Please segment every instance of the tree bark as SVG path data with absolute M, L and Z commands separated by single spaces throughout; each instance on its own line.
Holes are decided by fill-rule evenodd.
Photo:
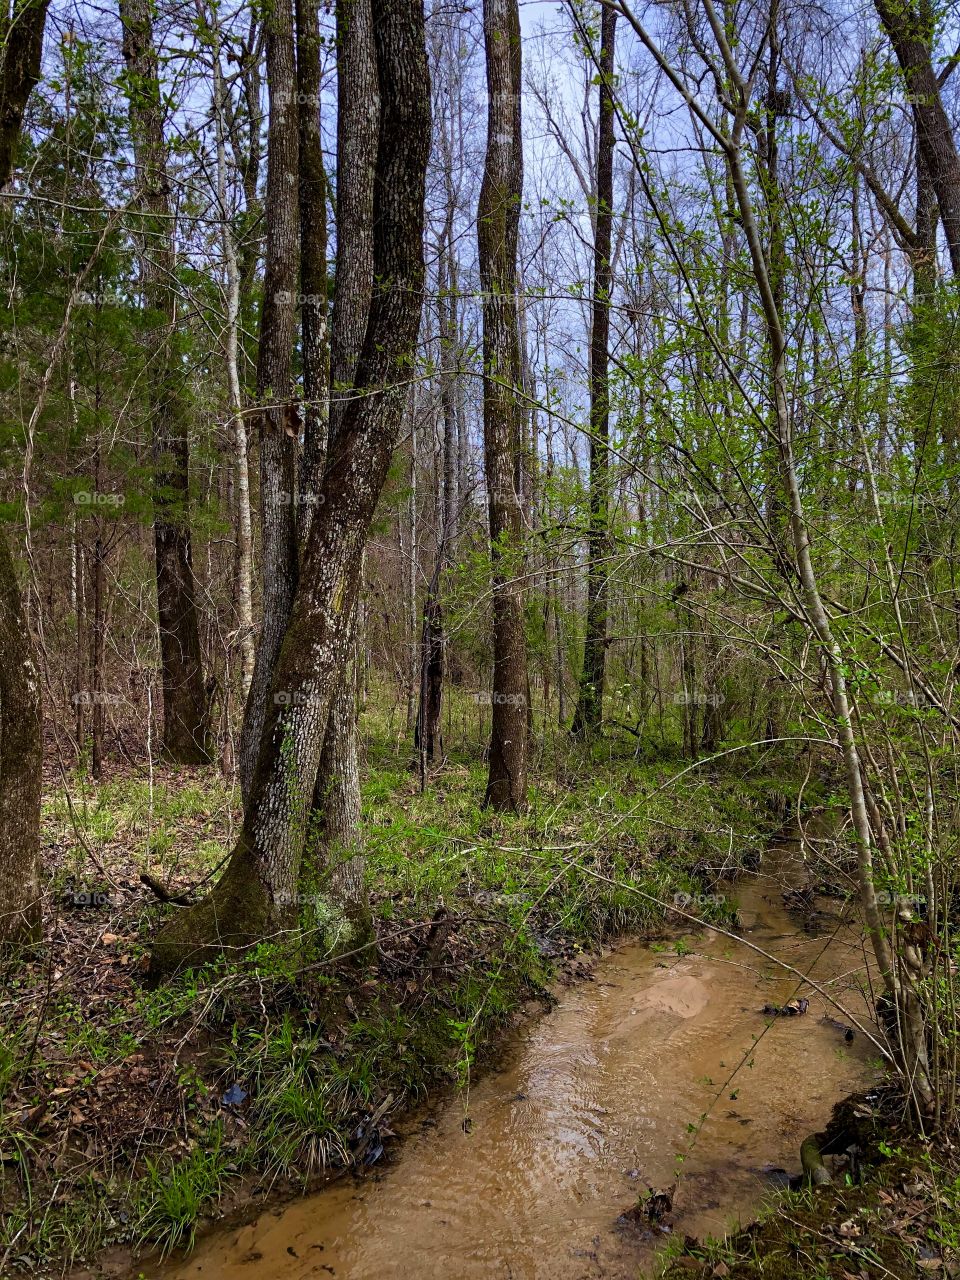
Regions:
M 243 413 L 244 403 L 240 371 L 241 276 L 236 238 L 228 206 L 228 169 L 226 147 L 228 99 L 221 63 L 222 39 L 216 7 L 205 13 L 204 0 L 198 0 L 199 19 L 212 31 L 211 57 L 213 77 L 212 97 L 216 130 L 217 175 L 216 186 L 226 289 L 226 311 L 224 335 L 224 352 L 231 419 L 229 431 L 234 454 L 234 504 L 237 546 L 235 560 L 236 615 L 241 672 L 241 685 L 244 701 L 249 695 L 255 664 L 256 649 L 254 639 L 252 578 L 253 548 L 247 428 Z
M 443 550 L 441 542 L 440 554 L 424 601 L 420 651 L 420 681 L 419 706 L 415 730 L 415 748 L 418 754 L 422 790 L 425 786 L 426 765 L 442 755 L 441 719 L 445 640 L 442 606 L 438 594 L 438 588 Z
M 25 624 L 21 594 L 5 533 L 0 532 L 0 741 L 0 945 L 33 940 L 40 933 L 39 834 L 42 768 L 42 729 L 40 683 L 31 640 Z
M 599 66 L 599 118 L 596 177 L 596 203 L 590 370 L 590 518 L 588 541 L 587 611 L 583 666 L 572 730 L 575 736 L 589 738 L 596 735 L 602 724 L 607 638 L 607 583 L 610 549 L 609 509 L 609 388 L 608 383 L 613 203 L 614 107 L 612 88 L 614 67 L 616 10 L 606 6 L 602 8 Z
M 29 95 L 39 79 L 44 29 L 49 0 L 13 0 L 12 10 L 8 0 L 0 16 L 0 149 L 0 189 L 6 186 L 11 177 L 25 110 Z
M 41 921 L 39 885 L 39 837 L 42 781 L 42 712 L 39 675 L 16 572 L 5 530 L 0 526 L 0 946 L 30 942 L 39 935 Z M 4 9 L 0 47 L 0 189 L 5 188 L 11 177 L 24 114 L 29 94 L 38 81 L 48 0 L 27 0 L 14 4 L 12 13 Z
M 929 4 L 922 0 L 915 6 L 907 0 L 875 0 L 876 10 L 893 48 L 903 76 L 914 120 L 918 147 L 936 194 L 954 276 L 960 276 L 960 160 L 950 120 L 944 107 L 940 87 L 931 56 L 933 18 Z
M 320 130 L 321 48 L 316 0 L 295 0 L 299 121 L 299 173 L 301 352 L 304 404 L 304 443 L 299 496 L 298 520 L 301 542 L 307 538 L 327 440 L 330 361 L 328 334 L 326 202 L 326 183 Z
M 337 438 L 345 412 L 355 397 L 355 376 L 366 327 L 373 287 L 374 230 L 373 225 L 374 177 L 378 153 L 380 102 L 371 0 L 339 0 L 336 7 L 338 90 L 337 247 L 334 295 L 331 324 L 331 397 L 329 427 L 330 440 Z
M 163 752 L 178 763 L 202 763 L 208 759 L 207 701 L 204 684 L 190 529 L 189 458 L 188 430 L 177 346 L 177 315 L 175 231 L 164 128 L 164 110 L 150 6 L 146 0 L 119 0 L 129 113 L 139 191 L 141 279 L 146 306 L 151 314 L 149 408 L 152 436 L 154 536 L 158 617 L 164 708 Z
M 270 716 L 267 700 L 290 613 L 297 580 L 296 462 L 300 419 L 292 402 L 293 384 L 292 366 L 299 256 L 299 119 L 292 0 L 277 0 L 267 20 L 266 53 L 270 109 L 266 193 L 266 249 L 257 366 L 257 383 L 262 549 L 262 622 L 254 672 L 241 731 L 240 764 L 241 788 L 245 800 L 249 797 L 264 725 Z
M 516 812 L 525 808 L 528 747 L 527 677 L 520 475 L 523 443 L 522 380 L 517 299 L 517 247 L 523 173 L 521 123 L 521 47 L 517 0 L 484 0 L 483 12 L 488 90 L 488 127 L 484 171 L 478 206 L 478 248 L 482 299 L 484 452 L 489 515 L 493 586 L 494 659 L 491 743 L 485 804 L 495 809 Z
M 424 275 L 423 222 L 426 168 L 430 135 L 430 87 L 426 56 L 422 0 L 373 0 L 372 13 L 381 101 L 374 206 L 374 289 L 355 382 L 359 395 L 346 406 L 340 431 L 331 446 L 293 606 L 270 692 L 284 691 L 284 700 L 267 699 L 267 714 L 240 835 L 224 875 L 207 899 L 170 920 L 155 941 L 150 968 L 154 977 L 219 956 L 226 949 L 245 947 L 296 923 L 295 900 L 308 815 L 332 699 L 346 653 L 365 539 L 396 445 L 420 321 Z
M 337 248 L 329 365 L 327 450 L 332 449 L 354 395 L 354 384 L 373 287 L 373 230 L 374 180 L 379 129 L 379 91 L 370 0 L 341 0 L 337 8 L 338 121 Z M 313 860 L 328 871 L 331 896 L 350 922 L 354 940 L 369 933 L 370 917 L 365 881 L 365 864 L 358 842 L 360 803 L 357 721 L 361 611 L 358 598 L 350 624 L 347 659 L 332 698 L 312 804 Z
M 440 359 L 440 398 L 443 424 L 442 493 L 440 532 L 435 564 L 423 606 L 420 652 L 420 693 L 414 741 L 420 768 L 421 789 L 425 786 L 427 765 L 443 755 L 441 725 L 443 683 L 446 661 L 446 638 L 443 606 L 440 596 L 441 578 L 451 563 L 456 536 L 458 467 L 457 462 L 458 435 L 456 413 L 456 385 L 455 310 L 450 286 L 453 230 L 454 195 L 448 173 L 446 219 L 438 256 L 438 328 Z

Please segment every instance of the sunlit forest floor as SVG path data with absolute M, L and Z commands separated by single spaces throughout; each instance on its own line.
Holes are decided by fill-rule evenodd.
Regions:
M 4 974 L 0 1000 L 0 1161 L 3 1206 L 0 1276 L 21 1268 L 55 1272 L 118 1247 L 187 1247 L 202 1224 L 240 1205 L 257 1203 L 389 1156 L 392 1117 L 431 1094 L 462 1087 L 491 1057 L 499 1031 L 550 999 L 558 984 L 585 978 L 603 941 L 628 932 L 683 946 L 672 904 L 756 863 L 766 841 L 798 804 L 829 800 L 826 782 L 777 771 L 773 757 L 745 752 L 692 769 L 663 745 L 604 739 L 588 755 L 561 736 L 542 738 L 529 812 L 519 820 L 493 817 L 484 810 L 483 723 L 465 717 L 444 762 L 421 783 L 406 735 L 373 701 L 362 717 L 363 838 L 375 925 L 375 943 L 334 959 L 327 922 L 313 907 L 321 879 L 305 874 L 297 944 L 269 942 L 239 963 L 148 990 L 142 983 L 147 947 L 160 918 L 179 907 L 161 903 L 140 878 L 149 875 L 175 895 L 189 893 L 217 873 L 239 823 L 238 796 L 218 771 L 116 763 L 98 785 L 79 771 L 51 783 L 45 808 L 46 934 L 42 947 Z M 676 1258 L 675 1267 L 721 1276 L 740 1263 L 728 1252 Z M 796 1274 L 873 1275 L 842 1249 L 847 1269 Z M 697 910 L 732 925 L 720 900 Z

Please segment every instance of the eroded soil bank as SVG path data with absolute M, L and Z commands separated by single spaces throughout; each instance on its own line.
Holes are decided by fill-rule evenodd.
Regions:
M 625 1278 L 650 1270 L 661 1233 L 617 1221 L 648 1187 L 671 1194 L 673 1232 L 713 1235 L 753 1216 L 770 1185 L 770 1167 L 799 1171 L 799 1143 L 826 1123 L 835 1101 L 872 1080 L 878 1053 L 859 1031 L 850 1042 L 825 1016 L 840 1018 L 828 995 L 861 1018 L 865 963 L 860 927 L 822 902 L 814 929 L 784 907 L 783 890 L 804 880 L 799 846 L 788 842 L 765 856 L 763 873 L 742 878 L 730 892 L 739 903 L 742 942 L 708 929 L 674 948 L 627 944 L 600 961 L 591 980 L 569 991 L 554 1010 L 518 1034 L 505 1053 L 504 1065 L 418 1127 L 389 1169 L 362 1182 L 342 1183 L 236 1228 L 207 1236 L 189 1258 L 134 1273 L 167 1279 L 286 1280 L 331 1275 L 357 1280 L 415 1276 L 442 1280 Z M 782 1005 L 802 991 L 811 1003 L 803 1016 L 766 1018 L 761 1011 L 767 1004 Z M 813 977 L 823 992 L 810 989 L 747 943 Z

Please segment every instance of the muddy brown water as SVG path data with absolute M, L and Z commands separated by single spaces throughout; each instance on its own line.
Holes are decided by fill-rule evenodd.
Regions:
M 516 1034 L 500 1068 L 413 1129 L 390 1166 L 364 1181 L 338 1184 L 260 1216 L 248 1225 L 208 1235 L 191 1256 L 147 1273 L 162 1280 L 288 1280 L 332 1276 L 353 1280 L 417 1277 L 423 1280 L 625 1280 L 656 1272 L 651 1234 L 616 1223 L 643 1188 L 672 1188 L 679 1164 L 683 1173 L 674 1195 L 674 1231 L 705 1236 L 750 1220 L 769 1188 L 765 1165 L 799 1172 L 799 1143 L 825 1123 L 835 1102 L 873 1079 L 877 1052 L 859 1033 L 850 1045 L 821 1015 L 837 1012 L 813 990 L 806 1016 L 768 1021 L 760 1011 L 766 1002 L 783 1003 L 797 992 L 797 980 L 741 943 L 709 930 L 690 936 L 687 955 L 631 942 L 599 961 L 592 979 L 564 993 L 555 1008 Z M 820 935 L 809 935 L 782 904 L 784 885 L 799 882 L 797 846 L 791 843 L 764 858 L 767 874 L 745 877 L 730 891 L 739 903 L 745 939 L 812 976 L 857 1015 L 865 1008 L 856 988 L 865 966 L 860 929 L 827 917 Z

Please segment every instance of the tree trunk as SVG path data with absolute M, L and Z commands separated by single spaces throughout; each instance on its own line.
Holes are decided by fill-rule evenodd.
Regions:
M 438 261 L 438 305 L 440 361 L 440 394 L 443 423 L 442 488 L 442 510 L 436 560 L 424 603 L 420 650 L 420 697 L 414 740 L 420 766 L 421 788 L 425 786 L 426 765 L 443 755 L 441 724 L 443 682 L 445 673 L 446 637 L 440 590 L 442 575 L 451 563 L 456 535 L 457 507 L 457 452 L 456 385 L 453 302 L 450 293 L 450 261 L 453 230 L 454 199 L 449 187 L 446 220 Z
M 226 311 L 224 334 L 224 349 L 231 420 L 229 431 L 234 454 L 234 507 L 236 526 L 235 582 L 237 638 L 240 654 L 241 684 L 244 701 L 248 697 L 254 671 L 256 651 L 253 625 L 252 580 L 253 545 L 250 497 L 247 429 L 243 414 L 244 400 L 239 369 L 240 344 L 241 278 L 237 246 L 228 204 L 228 174 L 226 139 L 228 104 L 221 62 L 222 44 L 218 13 L 214 6 L 207 15 L 202 0 L 198 0 L 199 17 L 212 31 L 213 104 L 216 132 L 218 214 L 225 275 Z
M 40 683 L 31 640 L 25 624 L 20 590 L 5 533 L 0 531 L 0 740 L 0 945 L 32 940 L 40 933 L 39 834 L 42 773 L 42 729 Z
M 604 6 L 601 18 L 599 117 L 596 182 L 596 204 L 590 371 L 590 522 L 588 540 L 587 614 L 583 665 L 572 732 L 583 739 L 595 736 L 602 724 L 607 635 L 607 583 L 610 549 L 609 512 L 609 395 L 608 379 L 613 193 L 614 109 L 612 86 L 614 67 L 616 10 Z
M 521 46 L 517 0 L 485 0 L 483 9 L 488 91 L 488 127 L 484 172 L 478 207 L 478 242 L 483 322 L 483 391 L 484 447 L 493 579 L 493 639 L 494 659 L 491 743 L 485 804 L 499 810 L 520 811 L 525 807 L 528 745 L 526 644 L 523 575 L 523 533 L 518 482 L 523 442 L 522 381 L 517 300 L 517 243 L 522 188 L 521 83 Z
M 419 707 L 415 730 L 415 744 L 421 773 L 421 790 L 425 785 L 426 766 L 442 756 L 441 720 L 445 638 L 442 606 L 438 597 L 438 584 L 441 562 L 438 558 L 436 570 L 430 582 L 424 604 L 420 651 L 420 686 Z
M 106 622 L 105 615 L 105 569 L 106 551 L 103 540 L 102 517 L 98 516 L 92 563 L 92 578 L 91 675 L 92 730 L 91 767 L 92 778 L 99 780 L 103 775 L 105 719 L 105 705 L 104 670 Z
M 932 63 L 931 50 L 933 19 L 929 4 L 922 0 L 917 4 L 892 0 L 875 0 L 876 9 L 893 48 L 903 76 L 916 128 L 917 145 L 935 190 L 954 275 L 960 277 L 960 160 L 949 117 L 944 107 L 939 82 Z
M 267 702 L 296 587 L 297 573 L 296 462 L 299 419 L 292 402 L 293 380 L 292 366 L 299 251 L 299 128 L 292 0 L 277 0 L 267 19 L 266 52 L 270 108 L 266 196 L 266 249 L 257 366 L 257 389 L 260 462 L 263 597 L 261 629 L 254 672 L 242 727 L 240 755 L 241 788 L 245 800 L 249 797 L 264 725 L 271 715 Z M 281 687 L 276 693 L 282 698 L 287 691 Z
M 422 0 L 373 0 L 372 13 L 381 103 L 374 206 L 374 290 L 355 382 L 359 394 L 346 406 L 340 431 L 331 446 L 293 606 L 270 691 L 275 696 L 265 700 L 267 714 L 240 835 L 224 875 L 206 900 L 172 918 L 156 939 L 151 964 L 153 977 L 219 956 L 225 949 L 242 948 L 296 922 L 295 901 L 308 815 L 331 705 L 348 646 L 364 544 L 397 440 L 419 328 L 424 278 L 423 239 L 425 182 L 430 133 L 430 87 L 426 56 Z
M 331 396 L 329 430 L 331 441 L 338 436 L 342 420 L 354 396 L 357 363 L 363 343 L 373 286 L 374 229 L 373 225 L 374 177 L 378 153 L 380 98 L 370 0 L 338 0 L 336 10 L 337 32 L 338 107 L 337 130 L 338 165 L 337 178 L 337 225 L 338 235 L 331 340 Z
M 154 536 L 158 615 L 164 709 L 163 753 L 178 763 L 202 763 L 208 759 L 207 703 L 204 684 L 190 533 L 189 445 L 177 340 L 177 317 L 175 232 L 164 129 L 164 111 L 150 6 L 145 0 L 119 0 L 123 53 L 128 76 L 128 101 L 139 191 L 141 277 L 145 301 L 151 315 L 149 409 L 152 433 Z
M 338 106 L 337 253 L 329 361 L 323 392 L 329 395 L 326 448 L 332 449 L 351 401 L 373 286 L 373 227 L 374 183 L 379 127 L 379 91 L 370 0 L 342 0 L 337 8 Z M 362 612 L 358 598 L 350 625 L 347 660 L 333 694 L 313 799 L 313 860 L 330 871 L 330 893 L 350 924 L 354 941 L 370 932 L 370 915 L 365 882 L 365 866 L 358 840 L 360 801 L 357 725 L 359 654 L 362 638 Z
M 9 4 L 4 4 L 0 21 L 0 138 L 0 189 L 5 188 L 11 177 L 28 96 L 39 79 L 44 29 L 49 0 L 14 0 L 11 13 Z
M 358 601 L 354 604 L 346 663 L 336 681 L 329 712 L 312 804 L 317 842 L 310 854 L 327 875 L 329 894 L 335 907 L 335 929 L 326 940 L 337 951 L 354 948 L 371 936 L 372 922 L 365 876 L 365 861 L 359 838 L 361 806 L 357 732 L 359 661 L 359 620 L 361 612 Z
M 299 496 L 298 524 L 301 542 L 306 541 L 327 442 L 330 359 L 327 322 L 327 274 L 326 183 L 320 129 L 321 49 L 316 0 L 295 0 L 297 46 L 296 50 L 299 115 L 299 171 L 301 354 L 304 401 L 304 443 Z
M 5 530 L 0 526 L 0 944 L 28 942 L 36 938 L 40 932 L 39 841 L 42 777 L 42 714 L 39 677 L 16 573 Z M 28 1 L 14 6 L 13 21 L 4 9 L 0 47 L 0 190 L 10 181 L 27 98 L 39 79 L 47 0 Z

